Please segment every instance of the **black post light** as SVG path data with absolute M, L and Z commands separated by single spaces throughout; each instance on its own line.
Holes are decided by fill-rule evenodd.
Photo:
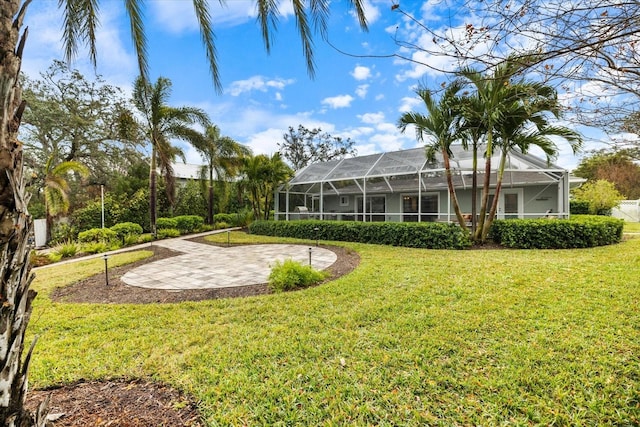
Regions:
M 105 280 L 106 286 L 109 286 L 108 267 L 108 254 L 105 253 L 102 257 L 104 261 L 105 265 Z

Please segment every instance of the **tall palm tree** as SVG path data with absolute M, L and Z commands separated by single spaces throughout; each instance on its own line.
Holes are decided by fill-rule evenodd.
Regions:
M 50 155 L 45 165 L 44 172 L 44 186 L 43 190 L 45 203 L 46 219 L 46 238 L 48 242 L 51 238 L 51 234 L 53 223 L 53 218 L 57 215 L 67 213 L 69 208 L 69 193 L 70 189 L 68 180 L 70 173 L 77 173 L 83 178 L 88 177 L 89 171 L 87 167 L 76 161 L 64 161 L 54 166 L 55 155 Z
M 487 212 L 490 188 L 491 170 L 491 160 L 494 150 L 494 135 L 497 124 L 508 115 L 508 106 L 512 105 L 521 94 L 514 88 L 511 80 L 526 68 L 529 60 L 533 60 L 534 56 L 526 57 L 511 57 L 493 69 L 492 73 L 485 75 L 469 66 L 458 71 L 458 75 L 470 82 L 475 88 L 475 105 L 478 109 L 473 115 L 474 121 L 486 131 L 485 138 L 486 149 L 484 154 L 485 162 L 484 178 L 481 203 L 478 221 L 473 240 L 481 241 Z
M 31 351 L 23 358 L 24 337 L 31 312 L 31 303 L 36 293 L 29 288 L 32 279 L 29 260 L 29 236 L 33 227 L 33 221 L 27 210 L 28 199 L 23 178 L 22 147 L 18 140 L 18 131 L 26 104 L 22 99 L 19 76 L 27 35 L 22 26 L 31 0 L 5 0 L 2 4 L 0 16 L 0 56 L 2 63 L 0 70 L 0 236 L 0 255 L 8 267 L 0 270 L 0 305 L 4 308 L 0 314 L 0 321 L 6 326 L 0 336 L 0 372 L 4 373 L 0 388 L 0 423 L 19 426 L 44 425 L 46 418 L 45 405 L 34 415 L 24 407 L 27 384 L 27 372 Z M 89 45 L 90 57 L 94 65 L 96 60 L 96 29 L 99 25 L 99 0 L 86 1 L 60 0 L 59 4 L 63 10 L 64 22 L 63 38 L 67 59 L 71 59 L 77 53 L 79 44 L 84 41 Z M 292 1 L 309 71 L 313 75 L 313 36 L 309 22 L 325 37 L 329 12 L 329 0 Z M 144 80 L 148 80 L 147 46 L 143 18 L 143 0 L 125 0 L 124 4 L 128 15 L 140 72 Z M 221 88 L 209 2 L 205 0 L 192 0 L 200 29 L 215 87 Z M 266 48 L 270 48 L 271 36 L 279 14 L 278 3 L 271 0 L 254 0 Z M 363 4 L 365 0 L 350 0 L 349 4 L 358 16 L 362 28 L 367 29 Z
M 195 145 L 200 141 L 201 135 L 190 126 L 197 123 L 207 127 L 209 121 L 208 117 L 203 110 L 191 107 L 171 107 L 167 105 L 171 90 L 171 84 L 170 80 L 160 77 L 155 84 L 148 84 L 142 77 L 138 77 L 134 83 L 133 100 L 135 106 L 143 116 L 142 122 L 137 123 L 151 147 L 149 190 L 150 190 L 150 224 L 152 232 L 156 231 L 157 170 L 160 169 L 165 182 L 166 193 L 171 207 L 175 202 L 175 181 L 172 164 L 179 155 L 184 161 L 184 153 L 178 148 L 171 144 L 171 139 L 182 139 Z
M 525 154 L 533 147 L 538 147 L 546 155 L 548 163 L 558 154 L 558 148 L 554 139 L 563 139 L 568 142 L 575 154 L 581 148 L 582 138 L 578 132 L 563 126 L 552 125 L 548 119 L 552 117 L 557 119 L 560 115 L 560 107 L 555 90 L 549 86 L 536 82 L 528 82 L 522 81 L 515 85 L 523 95 L 508 108 L 509 112 L 502 121 L 497 124 L 498 144 L 501 152 L 499 165 L 497 170 L 496 185 L 494 197 L 482 234 L 482 240 L 486 239 L 497 211 L 498 202 L 502 186 L 507 157 L 512 150 L 517 148 L 521 152 Z
M 241 185 L 249 194 L 254 216 L 254 218 L 258 218 L 269 219 L 273 195 L 277 187 L 288 180 L 292 176 L 293 172 L 282 159 L 280 153 L 277 152 L 271 156 L 263 155 L 249 156 L 244 158 L 242 170 L 243 180 L 242 178 Z
M 201 170 L 201 181 L 206 182 L 207 186 L 208 202 L 207 223 L 214 224 L 214 174 L 218 181 L 226 182 L 231 177 L 237 174 L 242 164 L 242 159 L 251 155 L 251 149 L 226 136 L 221 136 L 218 126 L 213 125 L 207 127 L 201 140 L 191 142 L 207 164 Z
M 453 181 L 450 160 L 452 154 L 451 145 L 459 139 L 459 123 L 461 115 L 461 104 L 458 93 L 463 86 L 463 81 L 457 80 L 446 87 L 442 96 L 439 101 L 435 100 L 431 91 L 422 87 L 416 91 L 426 107 L 427 113 L 407 112 L 402 115 L 398 121 L 398 126 L 403 133 L 410 124 L 415 127 L 417 141 L 425 142 L 425 137 L 430 137 L 431 141 L 427 147 L 427 157 L 433 157 L 436 151 L 442 155 L 449 192 L 456 216 L 461 227 L 466 231 L 467 227 L 459 205 Z

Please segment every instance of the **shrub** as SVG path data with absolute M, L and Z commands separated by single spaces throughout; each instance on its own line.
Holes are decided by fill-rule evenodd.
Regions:
M 30 263 L 32 267 L 37 267 L 49 264 L 52 262 L 48 256 L 38 252 L 36 250 L 32 250 L 30 253 Z
M 126 235 L 123 240 L 123 246 L 129 246 L 134 245 L 140 243 L 140 235 Z
M 137 243 L 148 243 L 153 241 L 154 237 L 152 233 L 146 233 L 148 234 L 143 234 L 137 238 Z
M 589 214 L 589 202 L 587 201 L 575 200 L 570 200 L 570 214 L 573 215 L 585 214 Z
M 58 262 L 62 259 L 62 255 L 58 253 L 54 252 L 49 252 L 47 255 L 48 258 L 51 263 L 54 263 Z
M 181 235 L 180 230 L 173 228 L 164 228 L 159 230 L 158 229 L 157 235 L 159 240 L 160 239 L 178 237 Z
M 623 220 L 608 217 L 588 215 L 573 215 L 570 220 L 556 219 L 525 219 L 495 220 L 490 231 L 490 236 L 495 242 L 507 247 L 526 249 L 534 248 L 539 249 L 554 249 L 583 248 L 607 245 L 620 242 L 622 238 Z
M 65 242 L 76 240 L 78 235 L 78 231 L 76 227 L 65 223 L 58 223 L 53 227 L 52 234 L 52 238 L 49 243 L 54 245 L 58 244 L 62 244 Z
M 143 231 L 142 227 L 138 224 L 131 222 L 122 222 L 124 223 L 119 223 L 111 227 L 110 229 L 115 232 L 120 240 L 124 242 L 128 236 L 135 236 L 137 241 L 137 236 L 141 235 Z
M 176 227 L 183 234 L 192 233 L 199 230 L 204 223 L 204 219 L 202 217 L 195 215 L 181 215 L 173 218 L 176 223 Z
M 621 200 L 624 200 L 624 196 L 620 194 L 613 183 L 606 180 L 601 179 L 594 182 L 587 182 L 572 191 L 573 198 L 578 201 L 588 202 L 588 213 L 594 215 L 611 215 L 612 208 L 618 206 Z
M 92 254 L 101 253 L 109 251 L 117 248 L 117 243 L 115 246 L 109 244 L 105 242 L 90 242 L 83 245 L 83 251 Z
M 216 222 L 215 225 L 215 229 L 223 229 L 230 228 L 230 225 L 226 222 Z
M 269 288 L 276 292 L 288 291 L 306 287 L 321 282 L 326 277 L 326 273 L 314 269 L 310 266 L 306 266 L 290 259 L 283 262 L 276 261 L 275 265 L 272 270 L 269 276 Z
M 249 228 L 250 233 L 274 236 L 299 238 L 313 240 L 317 239 L 326 240 L 345 241 L 431 249 L 463 249 L 471 246 L 470 236 L 457 225 L 445 223 L 392 223 L 372 222 L 368 223 L 352 221 L 327 221 L 306 220 L 302 221 L 254 221 Z
M 157 218 L 156 221 L 156 227 L 158 231 L 164 229 L 176 229 L 177 227 L 177 223 L 175 218 L 166 218 L 162 217 L 164 218 Z
M 60 255 L 60 258 L 68 258 L 74 256 L 78 253 L 78 245 L 72 242 L 66 242 L 68 243 L 61 244 L 54 248 L 51 253 L 54 253 Z
M 113 230 L 105 228 L 94 228 L 82 232 L 78 234 L 78 240 L 83 243 L 101 242 L 105 243 L 109 243 L 117 240 L 117 234 Z

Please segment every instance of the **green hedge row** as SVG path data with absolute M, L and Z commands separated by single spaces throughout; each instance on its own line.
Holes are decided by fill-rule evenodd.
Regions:
M 157 218 L 156 223 L 156 227 L 158 230 L 171 229 L 176 229 L 180 231 L 180 233 L 185 234 L 192 233 L 200 230 L 204 224 L 204 220 L 202 217 L 195 215 L 183 215 L 170 218 Z
M 613 244 L 621 241 L 623 228 L 623 220 L 609 217 L 588 215 L 574 215 L 569 219 L 523 219 L 497 220 L 493 223 L 490 234 L 493 241 L 507 247 L 526 249 L 532 248 L 549 249 L 584 248 Z
M 302 220 L 304 221 L 255 221 L 249 227 L 249 232 L 254 234 L 315 240 L 326 240 L 381 244 L 386 245 L 434 249 L 463 249 L 471 246 L 470 237 L 458 226 L 453 224 L 439 223 L 395 223 L 371 222 Z

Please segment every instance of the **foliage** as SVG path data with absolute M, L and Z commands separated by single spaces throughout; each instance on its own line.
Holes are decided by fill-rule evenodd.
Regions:
M 187 180 L 185 183 L 178 186 L 174 211 L 175 215 L 197 215 L 203 217 L 207 214 L 207 203 L 203 193 L 201 190 L 201 184 L 196 180 Z
M 269 214 L 273 207 L 273 195 L 278 186 L 284 183 L 292 176 L 293 172 L 282 160 L 280 154 L 277 152 L 270 157 L 263 154 L 244 158 L 244 163 L 242 169 L 243 178 L 240 183 L 243 189 L 249 193 L 254 216 L 254 218 L 263 219 L 269 219 Z
M 91 242 L 88 242 L 82 245 L 82 251 L 90 254 L 94 254 L 107 252 L 119 248 L 118 244 L 114 241 L 110 242 L 104 241 L 95 241 Z
M 593 215 L 610 215 L 611 209 L 619 205 L 620 201 L 625 199 L 616 189 L 613 183 L 605 180 L 598 180 L 594 182 L 587 182 L 572 191 L 573 200 L 589 203 L 589 213 Z
M 232 226 L 228 223 L 224 222 L 216 222 L 215 225 L 215 229 L 224 229 L 229 228 Z
M 178 237 L 181 235 L 181 231 L 175 228 L 161 228 L 163 229 L 158 229 L 157 233 L 158 239 L 161 239 Z
M 132 222 L 122 222 L 124 223 L 119 223 L 109 228 L 116 233 L 118 238 L 123 242 L 127 237 L 132 236 L 136 237 L 142 234 L 143 230 L 140 225 Z
M 584 248 L 614 244 L 621 242 L 624 222 L 619 219 L 598 216 L 582 215 L 575 215 L 568 219 L 525 219 L 499 220 L 495 221 L 491 231 L 491 238 L 496 242 L 510 248 L 533 249 L 559 249 Z
M 118 237 L 117 233 L 111 229 L 105 228 L 94 228 L 84 231 L 80 232 L 78 235 L 78 241 L 82 243 L 87 243 L 98 242 L 107 243 L 117 241 Z
M 311 267 L 289 259 L 282 262 L 276 261 L 269 276 L 269 288 L 276 292 L 289 291 L 307 287 L 321 282 L 326 276 L 326 274 Z
M 585 178 L 592 182 L 599 180 L 605 180 L 614 184 L 616 188 L 624 198 L 631 200 L 640 199 L 640 166 L 634 162 L 628 150 L 617 151 L 603 150 L 591 152 L 590 155 L 582 159 L 580 163 L 572 173 L 579 177 Z
M 184 215 L 180 216 L 177 216 L 171 219 L 175 220 L 176 227 L 183 234 L 192 233 L 199 230 L 204 223 L 204 219 L 200 216 L 194 215 Z
M 501 250 L 439 251 L 359 244 L 341 244 L 358 252 L 361 262 L 354 272 L 335 281 L 300 292 L 172 304 L 81 304 L 50 301 L 51 291 L 105 271 L 100 258 L 39 270 L 33 286 L 40 294 L 34 309 L 38 320 L 31 323 L 29 336 L 42 335 L 30 372 L 31 386 L 40 389 L 69 383 L 123 377 L 151 377 L 170 386 L 187 389 L 198 402 L 207 425 L 281 425 L 285 419 L 292 425 L 633 425 L 638 418 L 637 398 L 640 348 L 640 314 L 637 309 L 640 239 L 629 239 L 618 245 L 579 250 Z M 135 252 L 110 256 L 109 266 L 139 259 Z M 280 243 L 280 239 L 246 234 L 248 243 Z
M 77 244 L 72 242 L 67 242 L 57 246 L 53 248 L 51 253 L 57 255 L 61 258 L 67 258 L 75 256 L 78 253 L 79 249 Z
M 54 226 L 52 234 L 52 238 L 49 244 L 60 244 L 66 242 L 77 240 L 78 230 L 76 227 L 66 223 L 59 223 Z
M 341 137 L 335 137 L 326 132 L 323 133 L 320 128 L 308 129 L 300 124 L 296 132 L 293 127 L 289 126 L 288 133 L 283 134 L 284 142 L 278 142 L 279 151 L 283 158 L 286 159 L 294 170 L 299 170 L 311 163 L 324 162 L 336 159 L 341 159 L 348 156 L 354 156 L 358 153 L 354 146 L 355 142 L 348 138 L 346 140 Z
M 368 243 L 419 248 L 440 249 L 461 249 L 468 248 L 471 244 L 469 234 L 456 225 L 444 223 L 395 223 L 389 222 L 383 223 L 373 222 L 304 220 L 302 221 L 255 221 L 248 227 L 251 233 L 271 236 L 290 237 L 313 240 L 329 240 Z
M 584 215 L 589 214 L 589 207 L 590 203 L 588 201 L 572 200 L 574 199 L 570 200 L 570 214 L 572 215 L 576 214 L 577 215 L 583 214 Z
M 156 225 L 158 230 L 173 228 L 171 229 L 177 229 L 177 222 L 175 218 L 168 218 L 162 217 L 157 219 Z

